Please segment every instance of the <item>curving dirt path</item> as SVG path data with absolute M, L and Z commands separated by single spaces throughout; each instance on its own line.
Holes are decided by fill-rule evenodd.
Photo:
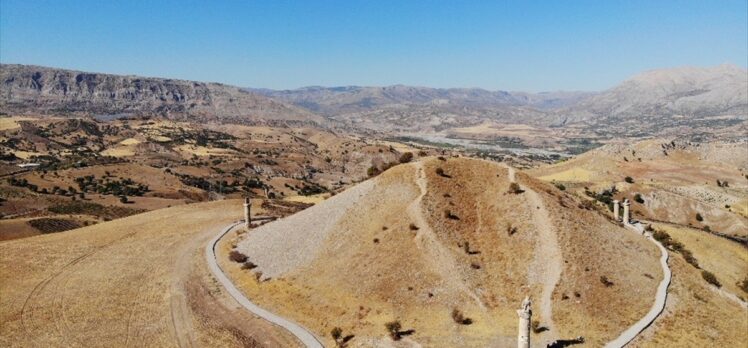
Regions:
M 222 237 L 234 228 L 244 223 L 240 221 L 229 225 L 222 229 L 220 233 L 211 240 L 206 247 L 205 254 L 208 266 L 216 279 L 243 308 L 260 317 L 286 330 L 292 334 L 307 347 L 314 348 L 323 348 L 322 344 L 311 332 L 300 325 L 266 310 L 252 302 L 238 289 L 233 284 L 218 265 L 215 252 L 216 245 Z
M 471 291 L 467 285 L 459 277 L 460 272 L 448 249 L 439 241 L 435 233 L 431 228 L 423 214 L 421 206 L 422 199 L 428 192 L 428 182 L 424 172 L 422 162 L 417 162 L 414 164 L 416 172 L 416 182 L 420 189 L 420 194 L 408 207 L 406 211 L 419 229 L 416 234 L 415 241 L 418 248 L 427 254 L 427 258 L 436 261 L 431 263 L 435 266 L 435 270 L 449 285 L 456 286 L 458 290 L 464 293 L 476 303 L 481 309 L 486 310 L 486 306 L 475 293 Z
M 532 268 L 539 271 L 530 279 L 542 283 L 542 292 L 539 304 L 539 311 L 541 319 L 541 325 L 547 327 L 549 330 L 540 335 L 548 344 L 557 337 L 552 316 L 552 294 L 561 276 L 563 268 L 563 257 L 558 242 L 557 232 L 551 221 L 547 208 L 537 192 L 525 186 L 521 186 L 530 207 L 536 207 L 533 211 L 533 222 L 537 228 L 539 242 L 537 248 Z M 509 180 L 516 183 L 515 169 L 507 165 Z

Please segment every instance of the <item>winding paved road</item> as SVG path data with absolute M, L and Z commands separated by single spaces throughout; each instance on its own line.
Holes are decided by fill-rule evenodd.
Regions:
M 298 338 L 306 347 L 313 348 L 323 348 L 322 344 L 311 332 L 300 325 L 281 317 L 262 308 L 252 302 L 238 289 L 234 285 L 224 273 L 218 264 L 215 252 L 216 245 L 221 238 L 235 227 L 243 223 L 243 221 L 239 221 L 227 226 L 216 236 L 210 241 L 206 247 L 206 257 L 209 268 L 215 277 L 238 303 L 247 310 L 264 319 L 285 329 Z
M 671 281 L 672 274 L 668 264 L 668 260 L 669 256 L 667 251 L 663 245 L 649 236 L 645 237 L 656 245 L 660 249 L 661 253 L 660 261 L 663 272 L 663 279 L 658 286 L 656 294 L 655 300 L 649 312 L 637 322 L 626 330 L 617 338 L 605 345 L 606 348 L 611 348 L 624 347 L 634 339 L 640 333 L 655 321 L 664 309 L 667 297 L 667 290 Z M 639 223 L 638 225 L 626 225 L 626 227 L 641 234 L 645 231 Z

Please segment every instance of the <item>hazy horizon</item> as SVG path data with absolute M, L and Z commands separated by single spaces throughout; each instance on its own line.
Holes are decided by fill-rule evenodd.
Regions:
M 649 70 L 687 66 L 706 67 L 729 63 L 745 69 L 748 65 L 748 4 L 742 0 L 716 3 L 697 2 L 598 2 L 550 3 L 458 4 L 442 2 L 355 2 L 290 3 L 284 2 L 239 4 L 187 2 L 131 3 L 104 3 L 84 1 L 66 3 L 0 0 L 0 63 L 26 64 L 93 72 L 215 82 L 244 87 L 287 90 L 313 86 L 385 86 L 402 85 L 435 88 L 479 88 L 492 91 L 540 92 L 605 90 L 638 73 Z M 86 18 L 76 22 L 69 18 Z

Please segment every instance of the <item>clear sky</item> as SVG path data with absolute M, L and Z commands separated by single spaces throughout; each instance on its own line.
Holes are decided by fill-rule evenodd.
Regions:
M 311 85 L 383 85 L 400 84 L 437 87 L 479 87 L 490 89 L 537 91 L 562 90 L 596 90 L 609 88 L 633 74 L 650 69 L 688 65 L 705 66 L 729 63 L 744 67 L 748 64 L 748 1 L 677 0 L 614 1 L 610 0 L 580 1 L 408 1 L 404 0 L 340 1 L 230 1 L 71 0 L 67 1 L 0 0 L 0 62 L 43 65 L 88 71 L 212 81 L 244 86 L 283 89 Z

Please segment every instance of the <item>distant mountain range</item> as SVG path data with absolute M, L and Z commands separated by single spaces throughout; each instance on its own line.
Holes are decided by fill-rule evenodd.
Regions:
M 141 114 L 232 123 L 271 124 L 290 122 L 316 124 L 345 124 L 351 127 L 394 132 L 430 132 L 485 123 L 513 123 L 556 127 L 569 126 L 602 128 L 615 123 L 636 123 L 639 127 L 665 127 L 704 124 L 704 118 L 721 117 L 716 125 L 728 127 L 748 119 L 748 71 L 732 64 L 706 68 L 686 67 L 648 71 L 635 76 L 608 90 L 599 92 L 558 92 L 536 93 L 493 91 L 476 88 L 453 88 L 445 89 L 397 85 L 382 87 L 306 87 L 293 90 L 275 90 L 242 88 L 215 83 L 90 73 L 34 66 L 0 65 L 0 111 L 6 113 Z
M 314 123 L 323 124 L 327 122 L 325 118 L 303 109 L 228 85 L 180 80 L 92 73 L 35 66 L 2 64 L 0 68 L 0 112 L 11 114 L 19 113 L 32 114 L 68 114 L 107 115 L 120 114 L 164 116 L 168 118 L 255 124 Z

